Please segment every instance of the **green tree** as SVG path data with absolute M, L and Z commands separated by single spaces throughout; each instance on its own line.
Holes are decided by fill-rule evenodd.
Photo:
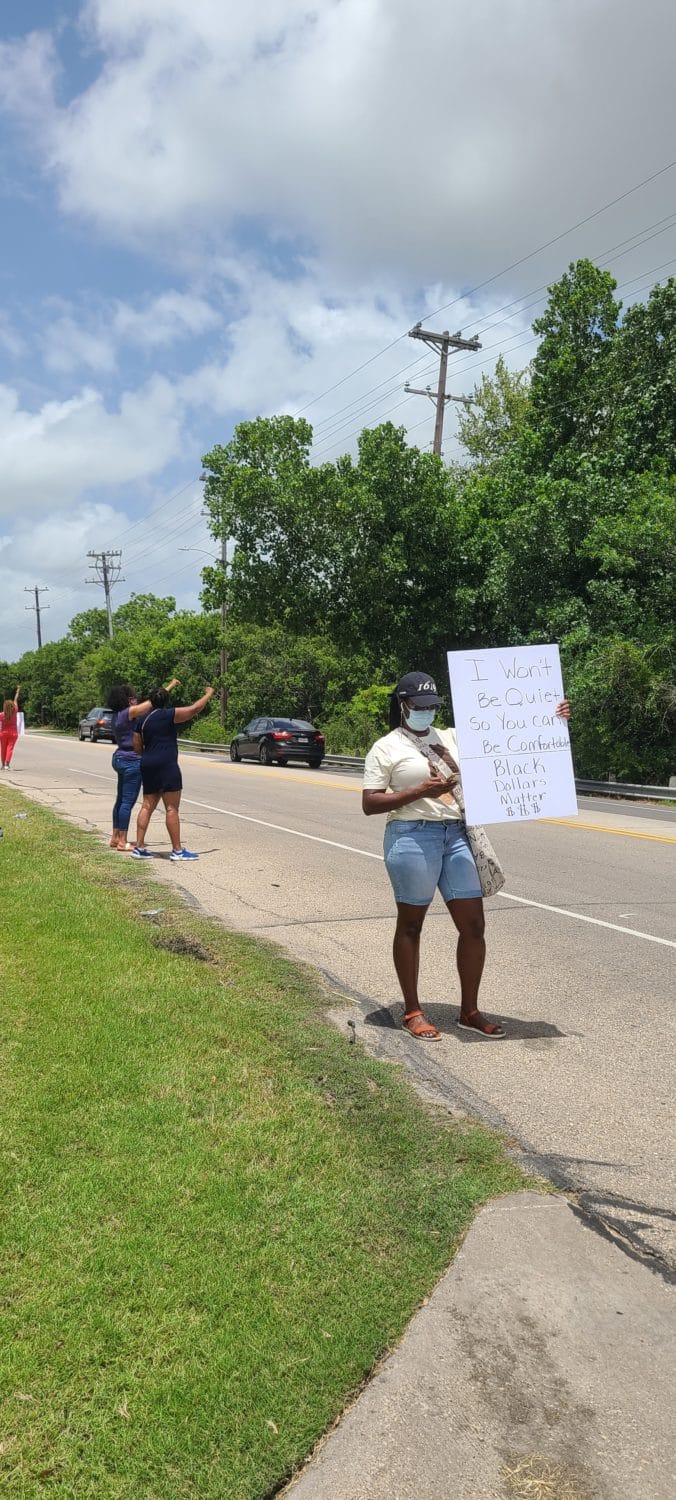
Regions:
M 542 337 L 532 364 L 529 423 L 536 437 L 535 454 L 539 467 L 557 473 L 568 472 L 580 454 L 588 456 L 604 445 L 613 409 L 612 356 L 621 307 L 613 295 L 617 283 L 609 272 L 601 270 L 584 258 L 570 265 L 567 272 L 549 290 L 549 299 L 544 313 L 532 323 L 534 332 Z
M 646 303 L 635 303 L 627 312 L 614 343 L 613 374 L 617 405 L 612 456 L 615 465 L 629 471 L 640 472 L 656 466 L 668 473 L 676 473 L 676 278 L 671 277 L 665 284 L 654 287 Z
M 366 644 L 382 659 L 407 659 L 442 648 L 452 618 L 455 634 L 473 633 L 473 609 L 481 572 L 480 529 L 475 528 L 471 502 L 463 499 L 460 482 L 432 455 L 407 446 L 404 432 L 389 423 L 361 434 L 357 462 L 348 456 L 314 469 L 309 462 L 310 430 L 307 423 L 275 418 L 240 424 L 230 445 L 207 454 L 203 461 L 210 474 L 204 494 L 214 536 L 234 538 L 234 556 L 228 584 L 229 609 L 232 620 L 282 625 L 292 634 L 327 631 L 347 652 Z M 203 600 L 213 606 L 219 595 L 207 586 Z
M 484 375 L 474 390 L 471 408 L 459 410 L 458 433 L 460 441 L 475 462 L 485 465 L 501 460 L 523 437 L 529 405 L 529 376 L 527 371 L 510 371 L 502 355 L 497 360 L 494 377 Z

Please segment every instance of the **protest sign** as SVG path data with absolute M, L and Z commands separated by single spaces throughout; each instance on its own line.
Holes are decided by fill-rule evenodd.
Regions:
M 566 721 L 555 716 L 556 705 L 564 698 L 558 646 L 547 645 L 448 652 L 448 663 L 467 819 L 468 824 L 503 822 L 577 814 L 577 806 L 569 736 Z

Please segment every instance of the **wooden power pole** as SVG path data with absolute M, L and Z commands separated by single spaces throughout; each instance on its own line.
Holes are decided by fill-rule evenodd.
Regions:
M 453 335 L 446 331 L 439 333 L 424 329 L 419 322 L 409 333 L 409 337 L 421 340 L 436 353 L 440 356 L 438 384 L 436 395 L 429 386 L 424 390 L 416 390 L 407 383 L 404 389 L 409 393 L 429 396 L 435 406 L 436 412 L 433 445 L 433 452 L 441 457 L 442 449 L 444 416 L 447 403 L 451 400 L 457 400 L 469 405 L 469 398 L 452 396 L 446 392 L 446 383 L 449 350 L 477 352 L 482 347 L 476 335 L 472 340 L 463 339 L 459 332 Z
M 109 637 L 112 641 L 113 635 L 112 601 L 111 596 L 112 587 L 115 583 L 125 581 L 121 576 L 120 551 L 109 550 L 100 552 L 90 550 L 87 555 L 92 561 L 92 565 L 95 576 L 85 582 L 94 583 L 103 586 L 107 613 Z
M 37 639 L 38 649 L 42 649 L 41 613 L 48 609 L 50 605 L 41 605 L 40 600 L 40 594 L 49 591 L 47 588 L 41 588 L 36 585 L 33 587 L 26 587 L 23 591 L 34 595 L 34 605 L 24 607 L 30 611 L 35 613 L 36 617 L 37 631 Z

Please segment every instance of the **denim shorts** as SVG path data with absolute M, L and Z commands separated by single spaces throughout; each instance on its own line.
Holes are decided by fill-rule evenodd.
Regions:
M 460 899 L 481 898 L 482 892 L 475 862 L 468 841 L 464 824 L 457 819 L 439 821 L 423 820 L 392 820 L 386 826 L 384 841 L 385 863 L 397 903 L 425 906 L 430 905 L 437 887 L 445 902 Z

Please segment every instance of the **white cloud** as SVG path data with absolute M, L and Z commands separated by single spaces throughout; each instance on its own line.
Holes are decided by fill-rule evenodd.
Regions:
M 194 338 L 218 326 L 220 315 L 204 298 L 190 291 L 171 290 L 147 298 L 138 305 L 120 300 L 100 300 L 95 306 L 67 307 L 49 322 L 49 314 L 41 341 L 46 367 L 54 372 L 69 373 L 85 368 L 99 373 L 111 373 L 116 369 L 119 354 L 139 348 L 147 352 L 167 347 L 182 340 Z M 0 325 L 0 344 L 2 340 L 2 329 Z
M 111 504 L 86 502 L 55 509 L 44 517 L 18 517 L 12 534 L 0 535 L 0 660 L 15 660 L 36 644 L 36 627 L 31 598 L 23 590 L 36 584 L 48 590 L 40 599 L 46 610 L 42 623 L 44 641 L 62 638 L 73 615 L 89 608 L 103 605 L 103 591 L 84 582 L 91 573 L 87 551 L 120 546 L 122 553 L 122 579 L 113 591 L 114 608 L 136 591 L 175 595 L 179 607 L 197 608 L 202 568 L 208 559 L 201 551 L 214 552 L 202 514 L 202 487 L 195 483 L 169 499 L 160 489 L 150 496 L 149 515 L 136 522 Z M 182 552 L 185 545 L 198 551 Z
M 0 348 L 14 358 L 20 357 L 25 351 L 25 342 L 22 336 L 14 326 L 6 314 L 0 312 Z
M 311 236 L 325 259 L 360 272 L 388 266 L 423 281 L 437 275 L 463 283 L 476 281 L 663 164 L 671 134 L 672 61 L 676 22 L 671 0 L 652 0 L 649 18 L 630 0 L 572 0 L 558 7 L 537 0 L 478 0 L 472 7 L 447 0 L 328 0 L 311 10 L 305 0 L 261 0 L 247 6 L 197 0 L 92 0 L 85 8 L 88 37 L 104 58 L 95 82 L 66 105 L 59 105 L 55 51 L 48 38 L 36 34 L 0 53 L 6 107 L 25 120 L 29 113 L 47 171 L 57 180 L 64 208 L 133 243 L 152 243 L 166 255 L 189 254 L 247 221 L 265 223 L 272 234 Z
M 123 394 L 117 411 L 108 411 L 100 392 L 88 387 L 66 401 L 48 401 L 35 413 L 20 406 L 16 391 L 7 386 L 0 386 L 0 514 L 14 514 L 24 509 L 42 511 L 102 485 L 120 484 L 160 472 L 179 450 L 182 412 L 175 389 L 163 378 L 155 374 L 142 389 Z
M 202 297 L 192 293 L 172 290 L 152 298 L 143 306 L 137 308 L 123 302 L 116 303 L 113 318 L 113 331 L 119 343 L 131 343 L 151 348 L 164 347 L 181 339 L 195 337 L 217 326 L 220 320 L 218 311 Z
M 181 397 L 191 408 L 207 409 L 226 418 L 304 410 L 315 431 L 315 454 L 330 457 L 355 446 L 354 430 L 384 418 L 415 427 L 414 441 L 427 441 L 418 424 L 432 426 L 432 414 L 424 398 L 406 397 L 403 387 L 407 378 L 416 386 L 436 378 L 436 359 L 426 347 L 401 335 L 416 319 L 416 306 L 391 283 L 368 281 L 356 293 L 346 280 L 342 284 L 318 262 L 306 261 L 303 274 L 284 282 L 259 265 L 230 258 L 220 261 L 220 271 L 231 291 L 227 351 L 198 365 L 177 383 Z M 453 301 L 452 328 L 463 327 L 469 336 L 481 330 L 486 355 L 457 355 L 449 363 L 449 390 L 457 394 L 472 388 L 483 367 L 491 368 L 501 349 L 509 363 L 522 367 L 532 355 L 532 346 L 522 347 L 532 313 L 513 308 L 503 312 L 495 294 L 473 299 L 458 297 L 452 288 L 438 283 L 421 292 L 421 300 L 430 308 Z M 366 367 L 343 387 L 341 379 L 362 364 Z M 374 351 L 390 346 L 380 359 L 371 364 Z M 454 431 L 454 410 L 448 416 L 448 435 Z M 314 399 L 325 390 L 326 398 Z
M 100 536 L 119 529 L 126 519 L 107 504 L 85 504 L 55 511 L 39 519 L 19 515 L 12 535 L 0 538 L 0 659 L 13 660 L 36 645 L 36 621 L 31 609 L 33 601 L 23 590 L 36 584 L 49 590 L 40 597 L 45 613 L 42 620 L 43 640 L 57 639 L 64 634 L 70 619 L 78 612 L 99 603 L 94 589 L 85 585 L 88 549 L 101 546 Z
M 116 361 L 113 340 L 102 330 L 94 331 L 82 325 L 70 313 L 59 317 L 46 327 L 43 340 L 45 364 L 49 370 L 59 373 L 71 373 L 83 367 L 98 373 L 110 373 L 115 369 Z

